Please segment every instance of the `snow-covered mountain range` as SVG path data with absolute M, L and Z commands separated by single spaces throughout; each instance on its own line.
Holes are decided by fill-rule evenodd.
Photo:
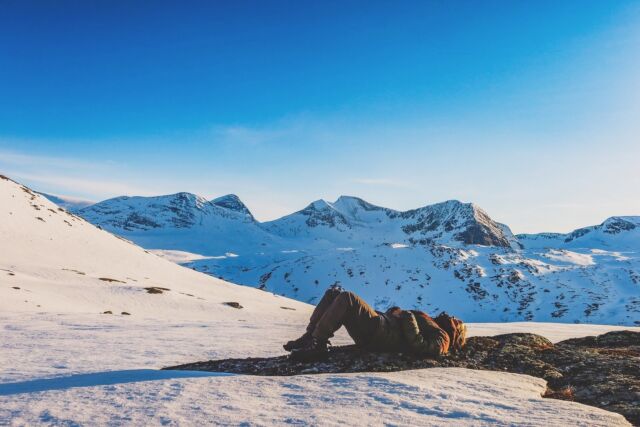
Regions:
M 583 228 L 567 234 L 545 233 L 514 236 L 508 226 L 496 222 L 478 206 L 453 200 L 403 212 L 373 205 L 357 197 L 343 196 L 332 202 L 318 200 L 299 211 L 274 221 L 258 223 L 238 197 L 229 195 L 210 201 L 187 192 L 157 197 L 118 197 L 78 210 L 77 214 L 97 225 L 177 262 L 225 280 L 260 288 L 313 304 L 328 285 L 338 282 L 362 295 L 380 309 L 393 305 L 421 308 L 431 312 L 447 309 L 471 321 L 503 321 L 526 320 L 626 324 L 640 324 L 640 217 L 613 217 L 596 226 Z

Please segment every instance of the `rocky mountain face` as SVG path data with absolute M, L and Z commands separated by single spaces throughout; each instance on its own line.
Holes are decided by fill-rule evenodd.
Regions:
M 405 221 L 402 230 L 415 239 L 427 238 L 433 240 L 445 238 L 461 242 L 465 244 L 501 247 L 511 247 L 512 234 L 508 227 L 497 223 L 491 219 L 487 213 L 474 204 L 468 203 L 461 203 L 453 200 L 406 212 L 398 213 L 397 216 Z
M 508 228 L 492 220 L 486 212 L 474 205 L 453 200 L 413 210 L 402 212 L 373 205 L 359 198 L 348 196 L 342 196 L 332 203 L 321 200 L 315 201 L 302 210 L 280 219 L 265 223 L 264 227 L 271 232 L 286 237 L 311 236 L 317 238 L 325 238 L 328 233 L 340 238 L 337 232 L 342 233 L 342 239 L 352 240 L 360 233 L 365 232 L 370 235 L 377 235 L 381 243 L 390 238 L 427 242 L 456 242 L 501 247 L 511 247 L 513 236 Z
M 360 294 L 378 309 L 399 305 L 434 312 L 447 309 L 470 321 L 510 321 L 525 320 L 633 324 L 640 324 L 640 217 L 613 217 L 596 226 L 583 228 L 567 234 L 547 233 L 514 236 L 508 226 L 496 222 L 478 206 L 453 200 L 403 212 L 374 205 L 356 197 L 343 196 L 332 202 L 318 200 L 299 211 L 274 221 L 258 223 L 238 197 L 229 195 L 210 201 L 187 192 L 169 196 L 151 197 L 122 197 L 105 201 L 81 210 L 77 213 L 97 225 L 162 254 L 163 250 L 184 251 L 195 256 L 179 258 L 187 266 L 233 282 L 256 287 L 310 303 L 317 302 L 326 287 L 337 282 Z
M 239 198 L 239 197 L 233 194 L 230 194 L 217 198 L 210 202 L 215 205 L 244 215 L 252 220 L 254 220 L 253 216 L 249 210 Z

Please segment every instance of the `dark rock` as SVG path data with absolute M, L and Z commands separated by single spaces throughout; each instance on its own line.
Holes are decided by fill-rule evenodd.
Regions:
M 100 277 L 99 280 L 107 282 L 114 282 L 121 283 L 125 283 L 125 282 L 115 279 L 104 277 Z
M 159 287 L 145 287 L 144 289 L 150 294 L 161 294 L 165 291 L 170 291 L 170 289 L 169 288 Z
M 224 304 L 231 307 L 238 309 L 242 309 L 243 307 L 242 305 L 237 302 L 226 302 L 222 303 Z
M 164 369 L 213 371 L 257 375 L 291 375 L 325 373 L 368 372 L 383 372 L 436 367 L 459 367 L 475 369 L 502 371 L 532 375 L 547 380 L 549 388 L 544 397 L 572 400 L 622 414 L 634 425 L 640 425 L 640 332 L 618 331 L 597 336 L 572 339 L 553 344 L 545 338 L 536 334 L 518 333 L 486 337 L 470 337 L 463 351 L 436 359 L 422 358 L 406 353 L 374 353 L 360 349 L 355 346 L 333 347 L 322 361 L 310 362 L 293 361 L 287 356 L 260 358 L 214 360 L 170 367 Z

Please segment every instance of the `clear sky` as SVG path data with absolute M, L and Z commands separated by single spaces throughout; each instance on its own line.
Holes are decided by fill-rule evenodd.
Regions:
M 318 198 L 333 200 L 340 194 L 357 195 L 373 203 L 397 209 L 409 209 L 449 199 L 475 202 L 516 232 L 563 231 L 597 223 L 612 215 L 640 215 L 640 2 L 608 0 L 544 1 L 237 1 L 53 1 L 7 0 L 0 2 L 0 171 L 41 191 L 95 200 L 121 195 L 153 195 L 187 191 L 210 197 L 236 192 L 260 220 L 269 220 L 298 209 Z

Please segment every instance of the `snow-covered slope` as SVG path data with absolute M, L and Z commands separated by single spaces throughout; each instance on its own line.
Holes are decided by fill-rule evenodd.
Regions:
M 542 379 L 506 373 L 446 369 L 369 374 L 304 375 L 293 377 L 256 377 L 155 370 L 163 366 L 210 358 L 280 355 L 282 342 L 301 333 L 312 307 L 256 289 L 237 286 L 170 263 L 67 212 L 27 188 L 0 177 L 0 330 L 4 331 L 0 345 L 0 425 L 153 425 L 250 424 L 268 425 L 289 423 L 336 425 L 382 424 L 437 425 L 453 422 L 457 425 L 501 424 L 556 425 L 628 425 L 621 416 L 576 403 L 540 398 L 546 387 Z M 511 330 L 539 332 L 557 339 L 603 332 L 615 328 L 578 325 L 538 325 L 532 323 L 513 325 Z M 508 332 L 510 325 L 482 325 L 477 328 L 484 334 Z M 336 335 L 335 344 L 347 343 L 344 333 Z M 242 309 L 230 307 L 224 302 L 240 302 Z
M 27 188 L 3 177 L 0 181 L 0 217 L 0 259 L 4 286 L 0 292 L 0 310 L 40 312 L 44 311 L 98 313 L 109 311 L 115 314 L 126 312 L 133 316 L 170 317 L 177 313 L 182 317 L 189 316 L 194 319 L 209 317 L 212 310 L 228 313 L 229 317 L 237 317 L 240 311 L 222 303 L 236 300 L 246 307 L 243 312 L 270 313 L 286 318 L 291 313 L 280 313 L 280 305 L 290 305 L 305 310 L 307 306 L 260 291 L 227 283 L 179 266 L 150 253 L 135 245 L 98 228 L 61 208 Z M 156 288 L 163 293 L 148 293 L 151 288 Z
M 113 199 L 80 211 L 87 219 L 171 259 L 217 277 L 271 291 L 310 303 L 316 302 L 326 287 L 336 282 L 365 296 L 381 310 L 393 305 L 410 306 L 431 311 L 448 310 L 472 321 L 509 321 L 526 320 L 626 324 L 640 324 L 640 217 L 614 217 L 597 226 L 584 228 L 568 234 L 513 235 L 508 226 L 499 223 L 474 204 L 449 201 L 404 212 L 376 206 L 356 197 L 343 196 L 334 202 L 318 200 L 299 211 L 274 221 L 258 224 L 235 195 L 218 199 L 218 209 L 242 214 L 240 218 L 216 213 L 198 216 L 208 218 L 180 228 L 170 222 L 158 223 L 159 213 L 147 214 L 149 205 L 166 206 L 173 196 L 165 196 L 159 205 L 156 198 L 126 199 L 126 211 Z M 153 219 L 159 226 L 133 230 L 124 219 L 133 216 Z M 208 206 L 206 200 L 190 196 L 202 206 Z

